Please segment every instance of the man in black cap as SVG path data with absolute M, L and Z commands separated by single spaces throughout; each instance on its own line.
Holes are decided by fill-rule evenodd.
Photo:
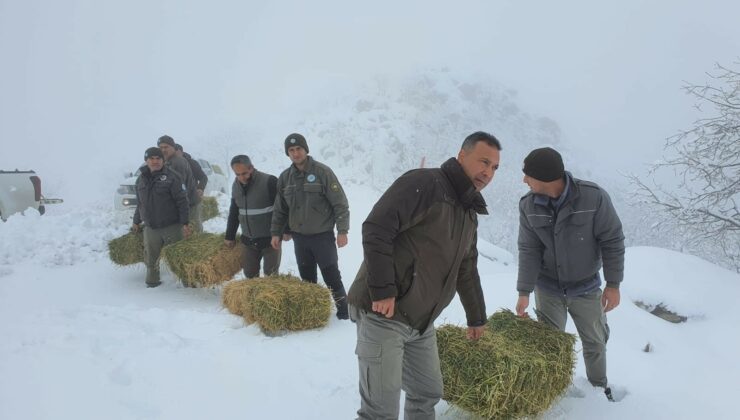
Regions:
M 517 288 L 519 295 L 515 310 L 519 316 L 526 316 L 530 292 L 535 291 L 536 311 L 538 319 L 561 330 L 565 329 L 568 312 L 572 317 L 583 345 L 583 353 L 588 379 L 592 385 L 604 388 L 607 398 L 613 400 L 606 373 L 606 347 L 609 331 L 605 313 L 618 306 L 620 299 L 619 287 L 624 275 L 624 237 L 620 220 L 607 193 L 595 183 L 577 179 L 565 170 L 561 155 L 555 150 L 547 147 L 533 150 L 524 160 L 524 181 L 532 190 L 520 200 L 520 223 L 518 243 L 519 265 Z M 600 271 L 602 264 L 606 285 L 602 293 Z
M 194 232 L 202 232 L 202 224 L 199 215 L 199 209 L 197 206 L 201 200 L 197 192 L 196 183 L 189 165 L 185 158 L 176 155 L 176 144 L 173 138 L 168 135 L 163 135 L 158 139 L 157 144 L 161 151 L 165 159 L 165 165 L 177 173 L 184 184 L 186 189 L 190 206 L 190 220 L 191 226 Z
M 260 261 L 263 261 L 263 270 L 266 275 L 278 274 L 281 257 L 281 250 L 271 247 L 271 223 L 277 187 L 277 177 L 261 172 L 255 169 L 249 157 L 245 155 L 237 155 L 232 158 L 231 167 L 235 175 L 235 179 L 232 185 L 232 196 L 225 236 L 225 245 L 230 248 L 234 246 L 237 228 L 241 226 L 241 241 L 243 245 L 241 257 L 241 265 L 246 278 L 258 277 L 260 272 Z
M 273 248 L 280 249 L 282 240 L 294 239 L 294 248 L 300 274 L 304 281 L 317 283 L 317 264 L 321 272 L 325 283 L 331 289 L 337 308 L 337 318 L 348 319 L 347 299 L 338 265 L 337 247 L 344 247 L 348 241 L 347 235 L 349 227 L 349 211 L 347 198 L 336 176 L 330 168 L 308 156 L 309 149 L 305 138 L 301 134 L 293 133 L 286 137 L 284 144 L 286 154 L 293 164 L 280 175 L 277 185 L 277 194 L 274 205 L 271 231 Z M 334 229 L 336 224 L 337 235 L 335 240 Z
M 147 269 L 146 281 L 147 287 L 156 287 L 160 285 L 159 257 L 163 246 L 180 240 L 190 235 L 189 218 L 189 207 L 187 195 L 184 185 L 178 174 L 164 165 L 164 156 L 159 148 L 151 147 L 145 151 L 145 165 L 136 181 L 136 188 L 137 206 L 134 214 L 132 230 L 138 233 L 143 227 L 144 245 L 144 258 Z

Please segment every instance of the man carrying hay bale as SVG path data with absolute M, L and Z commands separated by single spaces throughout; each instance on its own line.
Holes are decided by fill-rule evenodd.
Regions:
M 343 247 L 348 243 L 349 211 L 347 198 L 336 176 L 330 168 L 308 156 L 309 151 L 306 139 L 301 134 L 293 133 L 286 138 L 284 143 L 285 153 L 294 163 L 279 176 L 277 187 L 277 194 L 274 206 L 271 231 L 273 248 L 280 249 L 281 239 L 286 240 L 294 239 L 294 250 L 301 278 L 305 281 L 317 283 L 317 264 L 321 271 L 324 281 L 332 292 L 337 308 L 337 317 L 343 320 L 348 318 L 346 295 L 338 265 L 337 247 Z M 335 224 L 337 229 L 336 247 L 334 233 Z
M 241 227 L 241 241 L 244 245 L 241 257 L 241 265 L 246 278 L 258 277 L 260 273 L 260 261 L 263 261 L 263 271 L 267 277 L 278 273 L 281 257 L 281 250 L 271 247 L 271 223 L 277 187 L 277 177 L 261 172 L 255 169 L 247 155 L 238 155 L 231 159 L 231 165 L 236 177 L 232 186 L 232 196 L 224 242 L 226 246 L 230 248 L 234 247 L 237 227 Z
M 196 186 L 196 191 L 199 197 L 203 197 L 208 181 L 208 176 L 203 170 L 199 162 L 193 158 L 189 153 L 185 152 L 183 146 L 176 142 L 175 147 L 176 155 L 185 159 L 190 167 Z
M 190 207 L 189 211 L 190 217 L 190 224 L 194 232 L 202 232 L 202 223 L 200 219 L 200 208 L 196 206 L 201 202 L 196 187 L 196 183 L 189 165 L 185 158 L 178 156 L 175 148 L 176 144 L 173 138 L 167 135 L 163 135 L 158 140 L 157 145 L 162 152 L 166 162 L 165 163 L 167 167 L 175 172 L 180 178 L 185 186 Z
M 362 227 L 364 260 L 349 293 L 350 315 L 357 324 L 357 353 L 359 366 L 361 405 L 357 415 L 361 419 L 398 418 L 400 393 L 402 388 L 406 391 L 405 418 L 434 419 L 434 407 L 443 394 L 443 384 L 434 325 L 434 321 L 458 292 L 467 316 L 467 339 L 478 339 L 483 335 L 486 318 L 485 304 L 477 268 L 477 214 L 487 214 L 485 202 L 480 192 L 493 178 L 499 164 L 501 145 L 495 137 L 485 132 L 476 132 L 466 138 L 456 159 L 452 158 L 442 164 L 441 168 L 412 170 L 397 179 L 376 203 Z
M 565 329 L 568 312 L 572 316 L 583 345 L 583 353 L 588 379 L 592 385 L 604 388 L 607 398 L 613 400 L 606 373 L 606 343 L 610 334 L 605 313 L 618 306 L 620 299 L 619 287 L 624 275 L 624 237 L 620 220 L 607 193 L 594 183 L 577 179 L 565 171 L 561 155 L 552 148 L 540 148 L 532 151 L 524 160 L 524 181 L 532 190 L 520 200 L 519 258 L 517 315 L 524 316 L 529 303 L 529 294 L 534 291 L 538 319 L 561 330 Z M 602 292 L 599 272 L 602 262 L 606 286 Z
M 146 166 L 142 168 L 140 176 L 136 179 L 136 195 L 138 204 L 134 214 L 132 230 L 136 232 L 142 229 L 143 221 L 144 251 L 144 261 L 147 268 L 146 281 L 147 287 L 156 287 L 160 285 L 159 257 L 163 246 L 180 240 L 190 235 L 189 218 L 189 207 L 186 189 L 180 177 L 172 170 L 164 166 L 164 156 L 159 148 L 153 147 L 146 150 L 145 155 Z

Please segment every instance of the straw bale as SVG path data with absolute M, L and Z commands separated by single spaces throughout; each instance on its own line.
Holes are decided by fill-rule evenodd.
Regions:
M 449 325 L 445 325 L 437 329 L 437 336 L 444 387 L 444 398 L 451 404 L 484 418 L 518 418 L 537 415 L 547 410 L 566 390 L 571 381 L 575 360 L 574 346 L 575 336 L 555 329 L 537 321 L 518 317 L 510 311 L 504 309 L 494 314 L 489 320 L 486 333 L 477 341 L 467 340 L 465 328 Z
M 202 206 L 201 217 L 202 221 L 208 220 L 215 217 L 219 216 L 219 210 L 218 203 L 216 197 L 204 196 L 202 199 Z
M 182 282 L 187 287 L 207 287 L 216 285 L 231 279 L 241 270 L 240 257 L 242 244 L 238 243 L 232 248 L 224 247 L 224 234 L 201 233 L 193 235 L 187 239 L 165 246 L 162 251 L 162 255 L 171 270 Z
M 277 275 L 268 277 L 231 282 L 224 288 L 223 303 L 233 313 L 243 316 L 247 323 L 257 323 L 264 332 L 273 335 L 280 332 L 305 330 L 324 327 L 328 322 L 334 305 L 329 289 L 319 285 L 302 281 L 296 277 L 285 275 Z
M 118 265 L 123 266 L 139 263 L 144 261 L 144 257 L 143 234 L 140 232 L 130 232 L 112 240 L 108 244 L 109 256 L 112 262 Z

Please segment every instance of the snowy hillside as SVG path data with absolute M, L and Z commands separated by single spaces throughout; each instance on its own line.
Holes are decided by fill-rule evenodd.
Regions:
M 0 226 L 0 369 L 0 419 L 343 419 L 352 418 L 358 406 L 354 324 L 333 318 L 325 329 L 269 338 L 220 306 L 220 290 L 182 288 L 168 272 L 163 275 L 164 286 L 154 289 L 144 288 L 144 267 L 116 268 L 106 259 L 105 241 L 126 231 L 128 220 L 106 208 L 54 209 L 46 217 L 16 215 Z M 580 354 L 574 380 L 582 395 L 563 398 L 544 417 L 549 419 L 638 418 L 734 418 L 735 379 L 740 373 L 735 357 L 740 351 L 740 338 L 736 333 L 740 317 L 732 306 L 740 290 L 740 277 L 694 257 L 654 248 L 629 248 L 622 305 L 608 316 L 612 332 L 609 347 L 610 378 L 616 390 L 627 395 L 620 403 L 608 403 L 600 392 L 588 386 Z M 509 252 L 482 241 L 479 265 L 489 312 L 514 306 L 516 265 Z M 346 284 L 350 284 L 362 258 L 359 225 L 379 194 L 372 189 L 354 185 L 347 189 L 354 217 L 349 246 L 340 250 L 340 266 Z M 687 323 L 671 324 L 633 305 L 636 299 L 648 305 L 660 304 L 689 318 Z M 444 313 L 438 323 L 464 324 L 464 313 L 457 299 Z M 468 418 L 442 402 L 437 408 L 440 419 Z M 291 244 L 285 246 L 282 270 L 297 272 Z M 222 218 L 206 222 L 206 230 L 222 232 L 226 221 Z M 653 351 L 642 351 L 649 342 Z M 222 209 L 229 201 L 222 196 Z

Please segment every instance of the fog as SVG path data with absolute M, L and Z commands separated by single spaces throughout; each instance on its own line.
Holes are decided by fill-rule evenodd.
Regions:
M 515 92 L 524 111 L 556 120 L 574 156 L 618 177 L 616 170 L 635 168 L 660 157 L 665 138 L 690 125 L 698 116 L 691 99 L 680 90 L 684 82 L 703 83 L 715 62 L 731 64 L 740 53 L 740 3 L 731 1 L 626 1 L 609 3 L 584 1 L 489 2 L 379 1 L 372 2 L 164 1 L 0 1 L 0 169 L 35 169 L 45 181 L 47 195 L 64 195 L 68 202 L 84 202 L 92 190 L 112 191 L 121 171 L 141 162 L 143 151 L 167 132 L 190 149 L 202 151 L 201 139 L 262 127 L 254 142 L 274 142 L 280 154 L 282 140 L 300 119 L 322 117 L 317 104 L 327 102 L 350 87 L 379 75 L 392 78 L 440 67 L 459 74 L 480 74 Z M 479 127 L 495 133 L 497 127 Z

